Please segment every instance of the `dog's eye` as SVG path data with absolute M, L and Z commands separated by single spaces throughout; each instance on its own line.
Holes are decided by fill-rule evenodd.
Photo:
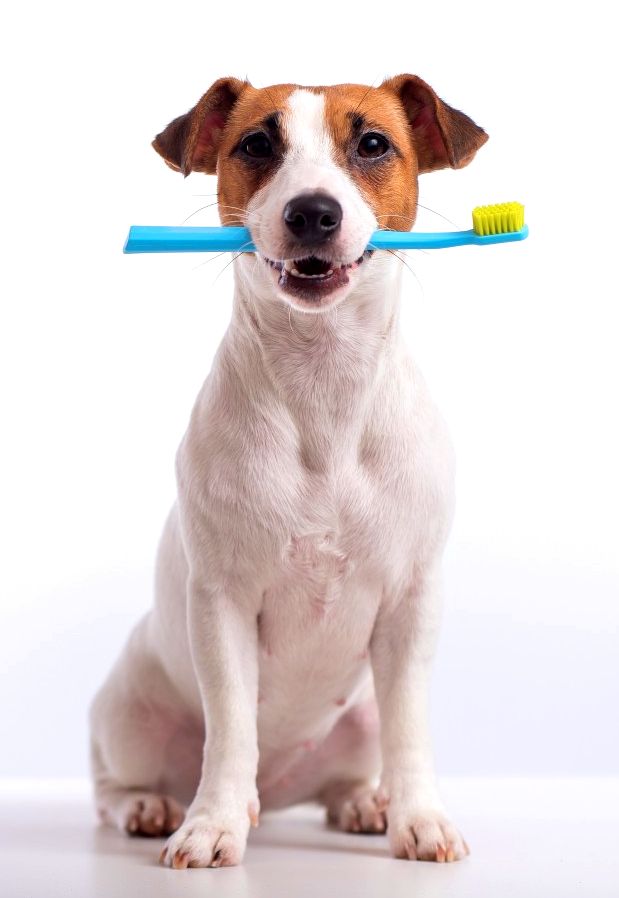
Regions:
M 254 158 L 264 159 L 270 157 L 273 153 L 272 147 L 269 139 L 265 134 L 260 132 L 251 135 L 243 140 L 241 147 L 242 151 L 247 155 Z
M 373 132 L 369 132 L 362 137 L 357 148 L 358 155 L 364 158 L 377 158 L 386 154 L 389 149 L 390 145 L 387 139 L 381 134 Z

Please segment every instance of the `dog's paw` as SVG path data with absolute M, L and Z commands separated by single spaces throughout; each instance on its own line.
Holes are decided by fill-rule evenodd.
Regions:
M 185 869 L 189 867 L 210 867 L 233 866 L 241 863 L 246 845 L 250 819 L 235 820 L 228 817 L 218 820 L 216 815 L 197 814 L 188 818 L 184 825 L 170 837 L 161 853 L 159 860 L 163 865 L 177 869 Z
M 171 835 L 182 823 L 185 816 L 184 808 L 172 797 L 148 793 L 128 794 L 118 811 L 120 828 L 131 835 L 156 837 Z
M 384 810 L 380 808 L 377 802 L 375 790 L 370 789 L 343 801 L 336 813 L 331 812 L 328 816 L 329 822 L 346 832 L 363 833 L 384 833 L 387 828 L 387 820 Z
M 393 857 L 413 860 L 432 861 L 441 863 L 460 860 L 469 854 L 468 846 L 456 828 L 443 813 L 434 810 L 418 811 L 408 814 L 389 814 L 389 840 Z

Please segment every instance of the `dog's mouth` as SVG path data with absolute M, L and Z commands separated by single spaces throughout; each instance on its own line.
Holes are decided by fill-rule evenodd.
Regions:
M 305 302 L 318 304 L 325 298 L 338 289 L 345 286 L 349 283 L 349 274 L 361 265 L 365 259 L 371 255 L 372 250 L 367 250 L 354 262 L 342 264 L 319 258 L 313 255 L 300 259 L 277 261 L 263 257 L 269 266 L 279 273 L 278 286 L 286 293 Z

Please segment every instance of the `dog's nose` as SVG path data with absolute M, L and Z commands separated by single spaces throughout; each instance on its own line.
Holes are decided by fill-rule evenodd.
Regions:
M 284 219 L 286 226 L 295 237 L 299 243 L 313 245 L 325 242 L 339 229 L 343 214 L 342 209 L 338 201 L 330 195 L 320 192 L 301 194 L 288 202 L 284 210 Z

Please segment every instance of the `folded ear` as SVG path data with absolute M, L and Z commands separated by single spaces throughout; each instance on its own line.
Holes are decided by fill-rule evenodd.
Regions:
M 416 75 L 403 74 L 384 82 L 382 86 L 396 93 L 404 108 L 412 129 L 420 173 L 447 167 L 461 168 L 471 162 L 477 151 L 488 140 L 488 135 L 466 115 L 443 102 L 429 85 Z
M 176 118 L 155 138 L 152 145 L 170 167 L 187 177 L 191 171 L 199 171 L 211 174 L 215 174 L 218 151 L 222 135 L 230 112 L 248 83 L 234 78 L 224 78 L 217 80 L 189 112 Z

